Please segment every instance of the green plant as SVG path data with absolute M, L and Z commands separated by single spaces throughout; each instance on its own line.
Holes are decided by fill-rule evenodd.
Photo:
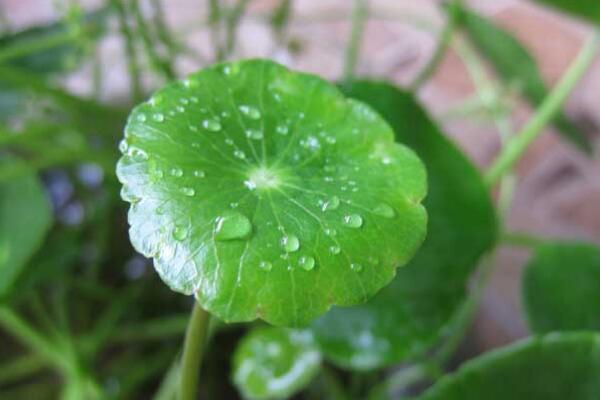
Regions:
M 214 58 L 199 71 L 179 81 L 173 60 L 192 51 L 168 29 L 159 0 L 149 1 L 150 16 L 137 1 L 110 0 L 102 10 L 86 16 L 76 5 L 66 8 L 62 22 L 0 37 L 0 341 L 0 393 L 3 398 L 56 398 L 71 399 L 150 398 L 161 399 L 230 398 L 229 378 L 243 399 L 291 398 L 374 399 L 413 396 L 424 399 L 595 399 L 600 389 L 598 356 L 600 250 L 596 244 L 546 239 L 507 230 L 503 219 L 512 203 L 516 163 L 549 123 L 572 145 L 592 158 L 594 144 L 561 107 L 596 56 L 600 40 L 595 32 L 558 83 L 550 90 L 543 81 L 533 58 L 511 34 L 454 0 L 444 6 L 447 18 L 434 55 L 407 90 L 382 80 L 354 76 L 369 8 L 366 0 L 354 0 L 341 81 L 337 85 L 266 59 L 235 60 L 237 29 L 251 1 L 206 1 Z M 523 279 L 524 307 L 533 337 L 470 360 L 447 376 L 447 367 L 467 333 L 501 246 L 519 246 L 532 251 Z M 427 82 L 450 47 L 460 55 L 476 87 L 475 97 L 453 111 L 489 122 L 500 134 L 502 146 L 493 164 L 482 174 L 442 131 L 416 99 L 415 92 Z M 68 93 L 53 81 L 96 55 L 96 41 L 106 33 L 108 18 L 115 18 L 124 45 L 132 95 L 125 104 L 111 105 Z M 293 1 L 281 0 L 266 17 L 278 46 L 298 50 L 286 27 L 293 19 Z M 512 104 L 504 95 L 520 96 L 535 109 L 530 120 L 514 133 L 511 123 Z M 599 24 L 600 6 L 552 0 L 544 1 Z M 144 72 L 165 85 L 145 101 Z M 154 274 L 145 272 L 149 260 L 171 291 L 165 290 Z M 98 95 L 103 73 L 96 69 L 93 95 Z M 55 194 L 52 203 L 44 196 L 45 187 Z M 495 73 L 493 78 L 483 65 L 486 61 Z

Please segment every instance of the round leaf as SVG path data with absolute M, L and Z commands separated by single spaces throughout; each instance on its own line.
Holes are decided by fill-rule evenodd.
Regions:
M 350 308 L 335 308 L 314 323 L 313 328 L 317 339 L 326 357 L 341 367 L 362 370 L 378 368 L 421 354 L 441 337 L 465 298 L 467 281 L 478 260 L 495 243 L 496 231 L 495 213 L 486 189 L 475 167 L 445 138 L 410 94 L 403 92 L 388 84 L 364 81 L 355 83 L 346 93 L 368 103 L 383 115 L 394 128 L 397 140 L 412 147 L 425 163 L 428 171 L 429 194 L 425 202 L 429 215 L 427 239 L 413 260 L 405 267 L 399 269 L 396 278 L 373 299 L 364 305 Z
M 530 327 L 536 333 L 565 330 L 600 330 L 600 249 L 593 245 L 578 243 L 556 243 L 539 246 L 525 269 L 523 284 L 523 294 Z
M 287 398 L 303 388 L 312 380 L 319 371 L 321 358 L 310 331 L 300 331 L 274 327 L 269 327 L 255 330 L 242 339 L 234 354 L 233 381 L 245 399 L 272 399 Z
M 27 173 L 16 178 L 0 182 L 0 298 L 5 297 L 21 273 L 28 260 L 40 246 L 52 223 L 52 216 L 49 202 L 45 195 L 43 187 L 34 173 Z M 12 158 L 2 157 L 0 161 L 0 165 L 21 162 Z
M 516 399 L 539 400 L 596 400 L 600 391 L 600 335 L 591 333 L 556 333 L 537 338 L 530 339 L 484 355 L 465 364 L 455 373 L 442 379 L 419 399 L 423 400 L 497 400 Z
M 425 237 L 426 213 L 420 202 L 426 193 L 426 175 L 422 163 L 411 150 L 393 142 L 393 131 L 377 113 L 361 102 L 344 98 L 335 87 L 312 75 L 292 72 L 273 62 L 254 60 L 212 66 L 157 92 L 150 101 L 137 107 L 129 118 L 117 171 L 123 186 L 122 197 L 131 203 L 129 215 L 131 241 L 137 250 L 154 259 L 155 268 L 172 290 L 195 295 L 204 308 L 227 322 L 251 320 L 258 317 L 277 325 L 295 326 L 307 324 L 334 304 L 351 305 L 364 302 L 393 278 L 396 267 L 409 261 Z

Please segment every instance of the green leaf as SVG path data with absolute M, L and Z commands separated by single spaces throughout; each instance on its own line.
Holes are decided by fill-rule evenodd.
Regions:
M 273 327 L 255 329 L 242 339 L 235 351 L 233 363 L 233 381 L 245 399 L 282 399 L 290 397 L 310 383 L 320 369 L 321 357 L 310 331 L 302 331 Z
M 600 25 L 600 3 L 596 0 L 535 0 L 541 4 L 556 8 L 563 11 L 573 14 L 575 16 L 591 22 Z
M 536 62 L 528 52 L 511 34 L 495 25 L 485 18 L 473 12 L 463 8 L 459 8 L 459 21 L 465 32 L 484 57 L 486 57 L 500 77 L 509 85 L 517 85 L 524 97 L 534 107 L 539 106 L 549 93 L 541 76 Z M 580 149 L 589 153 L 592 148 L 588 138 L 561 112 L 554 120 L 554 124 L 562 136 Z
M 384 116 L 393 127 L 398 141 L 412 147 L 425 163 L 428 171 L 429 193 L 425 203 L 429 216 L 427 239 L 413 260 L 405 267 L 398 270 L 396 279 L 367 304 L 351 308 L 335 308 L 315 323 L 313 327 L 318 341 L 326 357 L 341 367 L 363 370 L 381 367 L 421 354 L 440 338 L 465 298 L 467 280 L 481 255 L 493 246 L 496 236 L 496 222 L 494 210 L 486 189 L 476 169 L 453 144 L 446 139 L 411 95 L 386 83 L 364 81 L 347 88 L 348 95 L 368 103 Z
M 405 146 L 394 144 L 393 131 L 367 104 L 344 98 L 335 87 L 313 75 L 292 72 L 271 61 L 251 60 L 212 66 L 157 92 L 150 101 L 137 107 L 130 116 L 116 173 L 123 184 L 122 197 L 132 204 L 129 212 L 130 238 L 136 250 L 153 259 L 156 270 L 171 289 L 187 294 L 195 293 L 202 307 L 227 322 L 252 320 L 258 317 L 276 325 L 303 326 L 327 310 L 332 304 L 351 305 L 363 302 L 392 280 L 396 267 L 410 260 L 425 237 L 426 213 L 420 202 L 426 191 L 426 171 L 417 156 Z
M 596 400 L 600 391 L 600 334 L 587 333 L 557 333 L 526 340 L 499 350 L 493 351 L 466 363 L 457 372 L 442 379 L 422 396 L 419 400 L 497 400 L 515 399 L 540 400 Z
M 572 242 L 574 243 L 552 243 L 539 246 L 524 270 L 523 290 L 524 302 L 531 329 L 536 333 L 544 333 L 552 331 L 573 330 L 600 330 L 600 249 L 594 245 Z
M 44 190 L 36 175 L 31 173 L 22 175 L 17 179 L 8 180 L 0 183 L 0 277 L 0 298 L 5 297 L 13 284 L 21 273 L 28 259 L 32 256 L 42 243 L 52 223 L 52 217 L 50 205 L 45 195 Z M 0 166 L 19 162 L 14 159 L 6 157 L 0 157 Z

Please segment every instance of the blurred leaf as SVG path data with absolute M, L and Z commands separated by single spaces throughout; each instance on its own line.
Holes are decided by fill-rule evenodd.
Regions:
M 383 82 L 356 82 L 346 93 L 350 96 L 366 102 L 385 117 L 395 130 L 397 140 L 415 150 L 425 163 L 428 171 L 429 193 L 424 203 L 429 213 L 428 235 L 424 244 L 415 257 L 407 266 L 398 269 L 396 278 L 373 299 L 366 304 L 350 308 L 334 308 L 313 325 L 316 337 L 326 357 L 341 367 L 363 370 L 389 365 L 423 353 L 442 337 L 452 318 L 465 299 L 467 281 L 482 254 L 494 245 L 497 229 L 494 209 L 486 189 L 476 169 L 454 145 L 447 140 L 411 95 Z
M 600 392 L 600 334 L 587 333 L 556 333 L 526 340 L 486 354 L 464 364 L 457 372 L 443 378 L 423 395 L 419 400 L 504 400 L 509 399 L 524 400 L 597 400 Z
M 531 329 L 536 333 L 544 333 L 552 331 L 573 330 L 600 330 L 600 249 L 594 245 L 572 242 L 574 243 L 555 243 L 539 246 L 528 263 L 524 272 L 523 291 L 524 301 Z
M 310 383 L 320 369 L 321 357 L 310 331 L 291 330 L 274 327 L 254 329 L 242 339 L 235 351 L 233 363 L 233 381 L 245 399 L 281 399 L 290 397 Z
M 5 297 L 13 284 L 21 273 L 28 260 L 41 245 L 52 223 L 52 217 L 50 205 L 42 186 L 35 174 L 27 174 L 19 178 L 6 181 L 0 183 L 0 277 L 0 298 Z M 0 159 L 0 165 L 4 166 L 10 163 L 21 163 L 15 159 L 4 157 Z
M 154 267 L 171 289 L 186 294 L 194 293 L 204 308 L 228 323 L 261 318 L 275 325 L 298 326 L 308 324 L 334 304 L 351 305 L 364 302 L 391 281 L 397 267 L 410 261 L 425 236 L 426 213 L 420 202 L 426 191 L 425 167 L 409 148 L 394 142 L 394 133 L 384 119 L 363 103 L 345 98 L 334 86 L 313 75 L 294 72 L 269 60 L 251 60 L 212 66 L 157 92 L 151 100 L 133 109 L 120 149 L 124 152 L 117 167 L 123 198 L 131 204 L 129 216 L 131 242 L 139 252 L 154 259 Z
M 600 25 L 600 2 L 597 0 L 535 0 L 541 4 L 557 8 L 558 10 L 567 12 L 572 14 L 575 16 L 594 23 Z
M 467 9 L 460 9 L 459 22 L 464 29 L 469 38 L 475 45 L 484 57 L 488 59 L 494 69 L 507 85 L 517 85 L 525 98 L 535 107 L 539 106 L 549 93 L 541 76 L 536 62 L 524 47 L 511 34 L 495 25 L 487 19 Z M 591 152 L 591 145 L 588 138 L 561 112 L 554 120 L 554 124 L 564 138 L 585 152 Z

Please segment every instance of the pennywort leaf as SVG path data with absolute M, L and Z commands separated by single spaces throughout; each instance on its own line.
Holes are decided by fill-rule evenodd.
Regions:
M 512 84 L 518 87 L 525 98 L 535 108 L 541 104 L 548 94 L 548 90 L 542 78 L 536 62 L 526 49 L 511 34 L 492 23 L 487 19 L 472 11 L 458 7 L 459 21 L 465 32 L 481 53 L 491 64 L 500 77 L 508 84 Z M 554 120 L 554 124 L 562 136 L 582 150 L 587 152 L 591 152 L 591 145 L 588 138 L 570 122 L 562 112 Z
M 281 399 L 290 397 L 310 383 L 320 369 L 321 357 L 310 331 L 303 331 L 272 327 L 254 329 L 241 340 L 234 354 L 233 381 L 245 399 Z
M 351 305 L 366 301 L 393 278 L 396 268 L 411 259 L 424 238 L 426 215 L 420 202 L 426 194 L 426 171 L 417 156 L 405 146 L 395 143 L 392 128 L 375 112 L 362 102 L 345 98 L 334 86 L 312 75 L 293 72 L 271 61 L 251 60 L 212 66 L 159 91 L 147 102 L 135 108 L 128 121 L 117 171 L 123 185 L 122 197 L 132 204 L 129 213 L 130 239 L 137 250 L 154 260 L 155 268 L 166 283 L 175 291 L 196 296 L 202 307 L 225 321 L 247 321 L 258 317 L 277 325 L 295 326 L 307 324 L 334 304 Z
M 8 294 L 13 284 L 17 280 L 28 260 L 36 251 L 41 244 L 52 223 L 52 215 L 50 205 L 43 188 L 36 175 L 32 173 L 22 175 L 17 179 L 11 179 L 0 182 L 0 299 Z M 15 159 L 7 157 L 0 157 L 0 165 L 20 162 Z
M 334 308 L 313 324 L 316 338 L 327 358 L 341 367 L 360 370 L 366 370 L 385 366 L 421 354 L 440 338 L 464 300 L 467 281 L 482 254 L 493 246 L 496 236 L 496 217 L 490 198 L 477 170 L 455 146 L 446 139 L 411 95 L 383 82 L 361 81 L 346 89 L 348 95 L 367 103 L 384 116 L 394 129 L 397 141 L 412 147 L 425 163 L 428 173 L 429 193 L 425 203 L 429 215 L 427 239 L 415 257 L 406 267 L 399 269 L 395 279 L 366 304 L 350 308 Z
M 523 283 L 523 296 L 530 327 L 536 333 L 544 333 L 552 331 L 575 330 L 600 330 L 600 249 L 596 246 L 588 244 L 572 242 L 573 243 L 551 243 L 539 246 L 525 268 Z
M 569 399 L 578 400 L 596 400 L 600 389 L 600 334 L 587 333 L 556 333 L 530 339 L 484 355 L 466 363 L 455 373 L 443 378 L 419 399 L 424 400 L 474 400 L 479 399 L 494 400 L 498 399 L 559 400 Z

